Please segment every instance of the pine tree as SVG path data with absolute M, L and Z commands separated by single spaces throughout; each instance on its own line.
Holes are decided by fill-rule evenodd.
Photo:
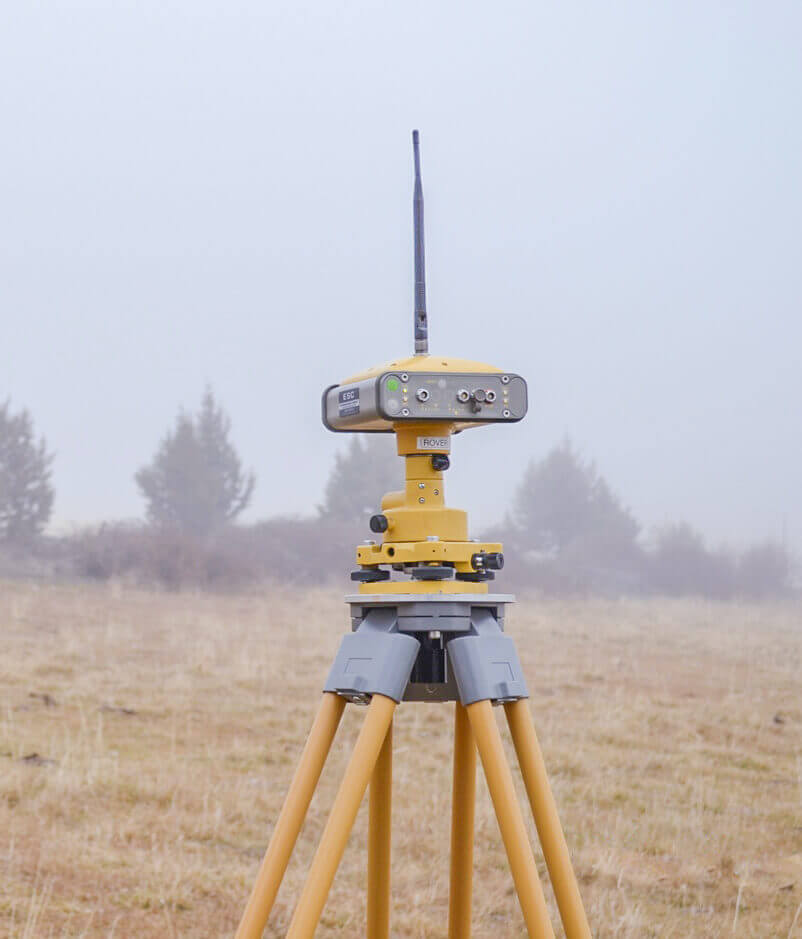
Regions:
M 627 509 L 622 506 L 593 464 L 583 461 L 569 441 L 553 449 L 541 462 L 532 462 L 527 469 L 514 497 L 513 510 L 509 523 L 516 531 L 518 540 L 522 547 L 555 556 L 582 542 L 602 543 L 619 549 L 632 547 L 639 532 L 639 525 Z
M 147 516 L 152 523 L 181 530 L 196 535 L 207 535 L 233 521 L 250 504 L 255 484 L 253 472 L 244 473 L 240 459 L 229 439 L 231 426 L 229 418 L 217 403 L 211 389 L 206 389 L 198 415 L 179 414 L 172 430 L 162 439 L 151 464 L 137 471 L 135 479 L 147 503 Z
M 9 401 L 0 406 L 0 540 L 10 542 L 30 539 L 41 532 L 50 518 L 54 496 L 51 480 L 52 455 L 48 453 L 44 439 L 36 441 L 32 420 L 28 412 L 24 410 L 15 415 L 11 413 Z
M 388 435 L 376 435 L 363 442 L 356 434 L 351 440 L 347 450 L 336 455 L 334 465 L 327 482 L 323 504 L 320 508 L 321 515 L 336 521 L 358 522 L 379 511 L 382 495 L 401 486 L 402 462 L 395 453 L 394 440 Z

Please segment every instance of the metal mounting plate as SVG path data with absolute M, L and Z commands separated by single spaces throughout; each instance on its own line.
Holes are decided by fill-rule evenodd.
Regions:
M 515 602 L 515 596 L 511 594 L 479 594 L 475 593 L 427 594 L 412 594 L 400 592 L 396 594 L 352 594 L 345 597 L 345 603 L 375 606 L 388 605 L 397 606 L 401 603 L 440 603 L 465 602 L 475 606 L 492 606 L 498 604 Z

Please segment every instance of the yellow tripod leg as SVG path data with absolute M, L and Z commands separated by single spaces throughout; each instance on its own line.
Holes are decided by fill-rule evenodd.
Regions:
M 396 702 L 382 695 L 374 694 L 366 717 L 338 792 L 287 934 L 287 939 L 312 939 L 363 797 L 391 723 Z
M 390 907 L 391 818 L 392 778 L 392 736 L 393 728 L 391 723 L 388 729 L 371 778 L 369 789 L 368 877 L 367 916 L 367 939 L 389 939 Z
M 466 708 L 483 767 L 508 858 L 514 882 L 530 939 L 555 939 L 520 807 L 517 800 L 510 768 L 505 755 L 501 738 L 489 699 L 470 704 Z
M 317 784 L 344 710 L 345 700 L 333 693 L 325 692 L 275 827 L 249 900 L 236 934 L 236 939 L 260 939 Z
M 455 710 L 451 837 L 451 850 L 449 900 L 449 939 L 470 939 L 471 931 L 472 883 L 476 776 L 476 748 L 466 709 L 457 701 Z
M 521 699 L 504 705 L 506 714 L 521 770 L 567 939 L 591 939 L 591 934 L 553 796 L 548 780 L 544 761 L 527 700 Z

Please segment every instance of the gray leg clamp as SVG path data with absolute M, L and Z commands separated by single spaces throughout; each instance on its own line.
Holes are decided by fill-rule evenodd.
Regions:
M 354 633 L 344 636 L 323 690 L 336 693 L 357 700 L 372 694 L 381 694 L 401 703 L 420 645 L 411 635 L 398 633 L 395 612 L 392 608 L 371 610 Z
M 478 610 L 473 614 L 471 635 L 450 640 L 447 646 L 447 652 L 455 677 L 461 703 L 467 705 L 482 700 L 490 700 L 499 702 L 510 701 L 528 697 L 528 692 L 520 663 L 513 640 L 503 634 L 494 618 L 485 610 Z

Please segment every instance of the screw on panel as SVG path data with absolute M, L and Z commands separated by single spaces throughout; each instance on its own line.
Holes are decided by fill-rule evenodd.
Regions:
M 508 384 L 510 381 L 510 377 L 507 375 L 502 375 L 501 380 L 502 384 Z

